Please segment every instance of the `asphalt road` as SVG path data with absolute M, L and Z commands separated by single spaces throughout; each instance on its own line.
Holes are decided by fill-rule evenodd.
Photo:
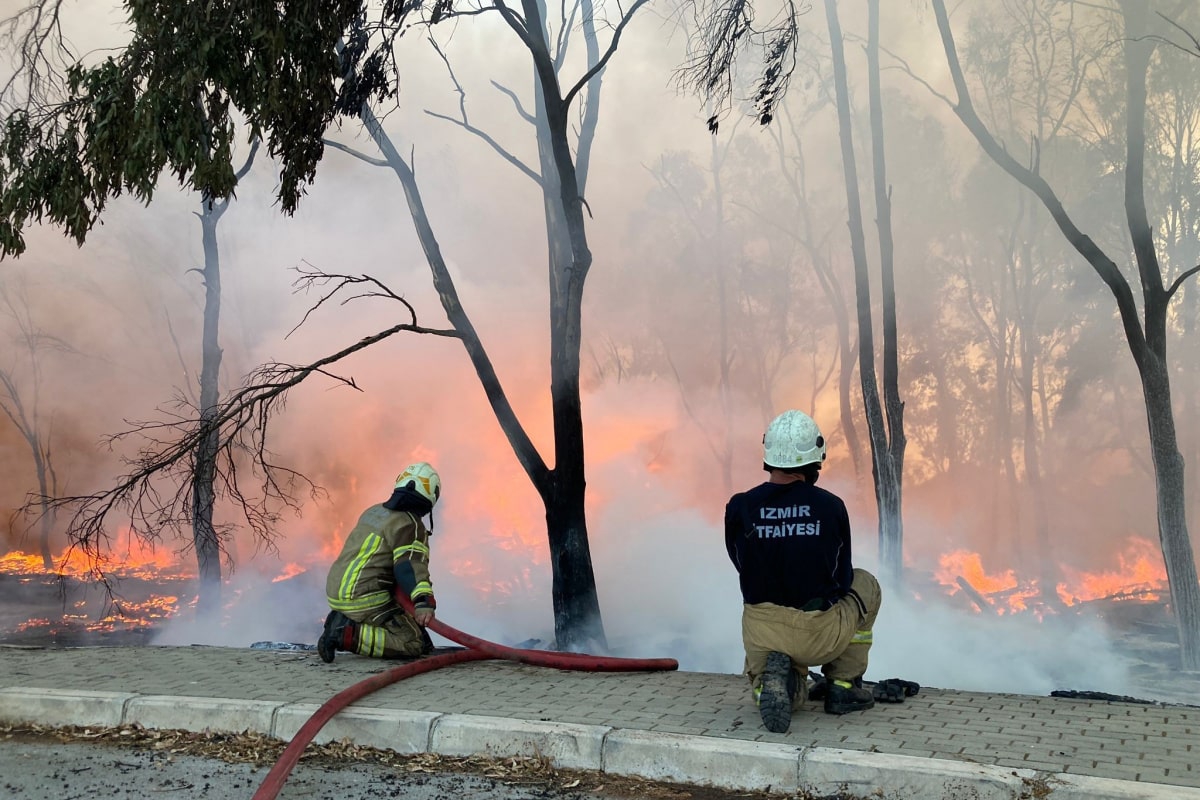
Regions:
M 107 741 L 62 741 L 54 737 L 23 733 L 0 738 L 0 794 L 6 800 L 116 800 L 157 798 L 187 800 L 250 800 L 270 768 L 184 753 L 123 746 Z M 518 773 L 505 779 L 482 774 L 423 769 L 407 770 L 384 764 L 346 763 L 326 758 L 298 763 L 278 796 L 279 800 L 382 800 L 387 797 L 413 800 L 699 800 L 769 800 L 766 795 L 702 787 L 689 787 L 621 779 L 599 774 L 551 774 L 539 776 Z M 831 796 L 812 800 L 855 800 L 848 796 Z M 492 771 L 503 771 L 504 762 L 498 762 Z
M 227 763 L 217 759 L 120 747 L 104 743 L 61 742 L 27 739 L 0 743 L 0 795 L 17 800 L 97 800 L 101 798 L 202 798 L 206 800 L 246 800 L 258 789 L 269 768 L 242 763 Z M 524 800 L 580 797 L 579 793 L 566 790 L 549 793 L 544 785 L 510 786 L 495 778 L 458 774 L 403 773 L 385 765 L 365 764 L 334 765 L 302 763 L 293 770 L 279 796 L 280 800 L 369 800 L 403 797 L 407 800 L 442 800 L 495 798 L 499 800 Z

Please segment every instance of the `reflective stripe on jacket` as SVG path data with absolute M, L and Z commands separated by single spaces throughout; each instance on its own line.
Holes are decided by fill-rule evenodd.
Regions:
M 406 586 L 413 600 L 432 600 L 433 590 L 429 570 L 429 534 L 419 518 L 407 511 L 391 511 L 378 504 L 365 510 L 347 538 L 327 577 L 326 594 L 331 609 L 346 612 L 364 612 L 385 606 L 392 602 L 392 592 L 396 582 L 397 561 L 409 567 L 399 571 L 412 576 L 413 586 Z

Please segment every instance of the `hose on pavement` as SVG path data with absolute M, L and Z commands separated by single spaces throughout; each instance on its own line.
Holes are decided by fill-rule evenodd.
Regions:
M 331 697 L 301 726 L 253 796 L 253 800 L 274 800 L 306 747 L 329 720 L 349 704 L 400 680 L 456 664 L 488 659 L 504 659 L 526 664 L 568 670 L 605 672 L 640 671 L 666 671 L 678 669 L 678 661 L 668 658 L 621 658 L 575 653 L 513 648 L 497 644 L 460 631 L 436 619 L 429 621 L 427 628 L 468 649 L 421 659 L 395 667 L 352 685 Z M 398 593 L 397 599 L 410 615 L 414 610 L 410 599 Z

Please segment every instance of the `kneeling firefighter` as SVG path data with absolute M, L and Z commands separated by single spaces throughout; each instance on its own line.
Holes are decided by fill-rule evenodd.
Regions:
M 770 475 L 765 483 L 730 498 L 725 511 L 725 539 L 728 555 L 738 572 L 743 601 L 742 632 L 746 656 L 745 670 L 766 729 L 779 733 L 787 731 L 793 711 L 806 700 L 808 667 L 821 665 L 826 680 L 822 687 L 825 711 L 836 715 L 873 707 L 873 690 L 863 685 L 874 624 L 881 602 L 881 589 L 874 575 L 852 566 L 850 525 L 846 506 L 838 496 L 815 485 L 826 456 L 825 441 L 815 421 L 802 411 L 790 410 L 773 420 L 764 435 L 763 469 Z
M 389 500 L 366 509 L 348 536 L 327 577 L 326 592 L 330 610 L 316 648 L 323 661 L 332 662 L 338 649 L 376 658 L 409 658 L 427 654 L 433 649 L 425 627 L 434 617 L 436 604 L 429 572 L 429 531 L 421 519 L 430 515 L 441 494 L 440 476 L 428 462 L 412 463 L 397 477 Z M 413 616 L 407 615 L 394 598 L 393 591 L 404 591 L 416 606 Z

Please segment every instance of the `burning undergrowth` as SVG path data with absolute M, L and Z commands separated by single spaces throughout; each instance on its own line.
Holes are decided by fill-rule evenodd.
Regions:
M 98 580 L 95 567 L 76 551 L 59 554 L 54 571 L 46 570 L 38 557 L 17 552 L 0 557 L 0 643 L 39 645 L 146 645 L 156 631 L 188 603 L 192 585 L 191 576 L 171 561 L 159 559 L 111 564 L 111 570 L 105 570 L 103 580 Z
M 299 608 L 296 597 L 321 597 L 319 588 L 314 591 L 308 571 L 294 564 L 286 564 L 277 575 L 265 577 L 256 573 L 236 573 L 224 586 L 220 611 L 204 624 L 208 632 L 197 631 L 197 623 L 181 627 L 181 621 L 195 618 L 194 610 L 198 599 L 194 571 L 168 554 L 148 550 L 122 558 L 110 558 L 100 565 L 90 563 L 76 551 L 60 553 L 54 570 L 46 570 L 39 557 L 14 551 L 0 558 L 0 644 L 36 646 L 132 646 L 193 643 L 212 639 L 216 630 L 233 630 L 237 640 L 224 643 L 245 646 L 255 634 L 263 634 L 263 614 L 253 613 L 253 609 Z M 318 613 L 310 608 L 308 615 L 299 615 L 291 629 L 305 635 Z M 164 632 L 183 627 L 179 634 L 191 641 L 163 641 Z M 274 624 L 272 634 L 290 626 Z
M 1051 589 L 1010 569 L 993 569 L 984 557 L 967 551 L 949 551 L 928 568 L 909 567 L 904 585 L 886 593 L 868 677 L 901 676 L 934 687 L 1031 694 L 1062 690 L 1096 691 L 1188 704 L 1200 695 L 1200 677 L 1180 674 L 1177 637 L 1164 575 L 1149 542 L 1131 542 L 1110 569 L 1089 573 L 1059 567 Z M 204 622 L 197 620 L 194 576 L 176 562 L 159 557 L 106 565 L 115 594 L 110 597 L 81 564 L 62 557 L 55 573 L 44 570 L 39 558 L 13 553 L 0 560 L 0 644 L 46 646 L 210 645 L 247 647 L 256 641 L 314 643 L 325 613 L 323 553 L 313 552 L 310 564 L 265 558 L 242 567 L 227 580 L 217 617 Z M 690 515 L 668 514 L 638 521 L 602 516 L 601 527 L 625 530 L 639 543 L 638 558 L 655 565 L 654 580 L 637 582 L 638 592 L 607 590 L 602 599 L 610 645 L 622 655 L 675 657 L 686 671 L 731 673 L 741 671 L 737 588 L 728 570 L 696 541 L 713 535 L 704 519 Z M 531 639 L 548 640 L 543 586 L 510 581 L 532 565 L 518 553 L 476 549 L 472 552 L 488 569 L 464 569 L 452 536 L 440 556 L 439 595 L 451 625 L 511 645 Z M 597 574 L 629 580 L 628 562 L 617 558 L 619 547 L 597 550 Z

